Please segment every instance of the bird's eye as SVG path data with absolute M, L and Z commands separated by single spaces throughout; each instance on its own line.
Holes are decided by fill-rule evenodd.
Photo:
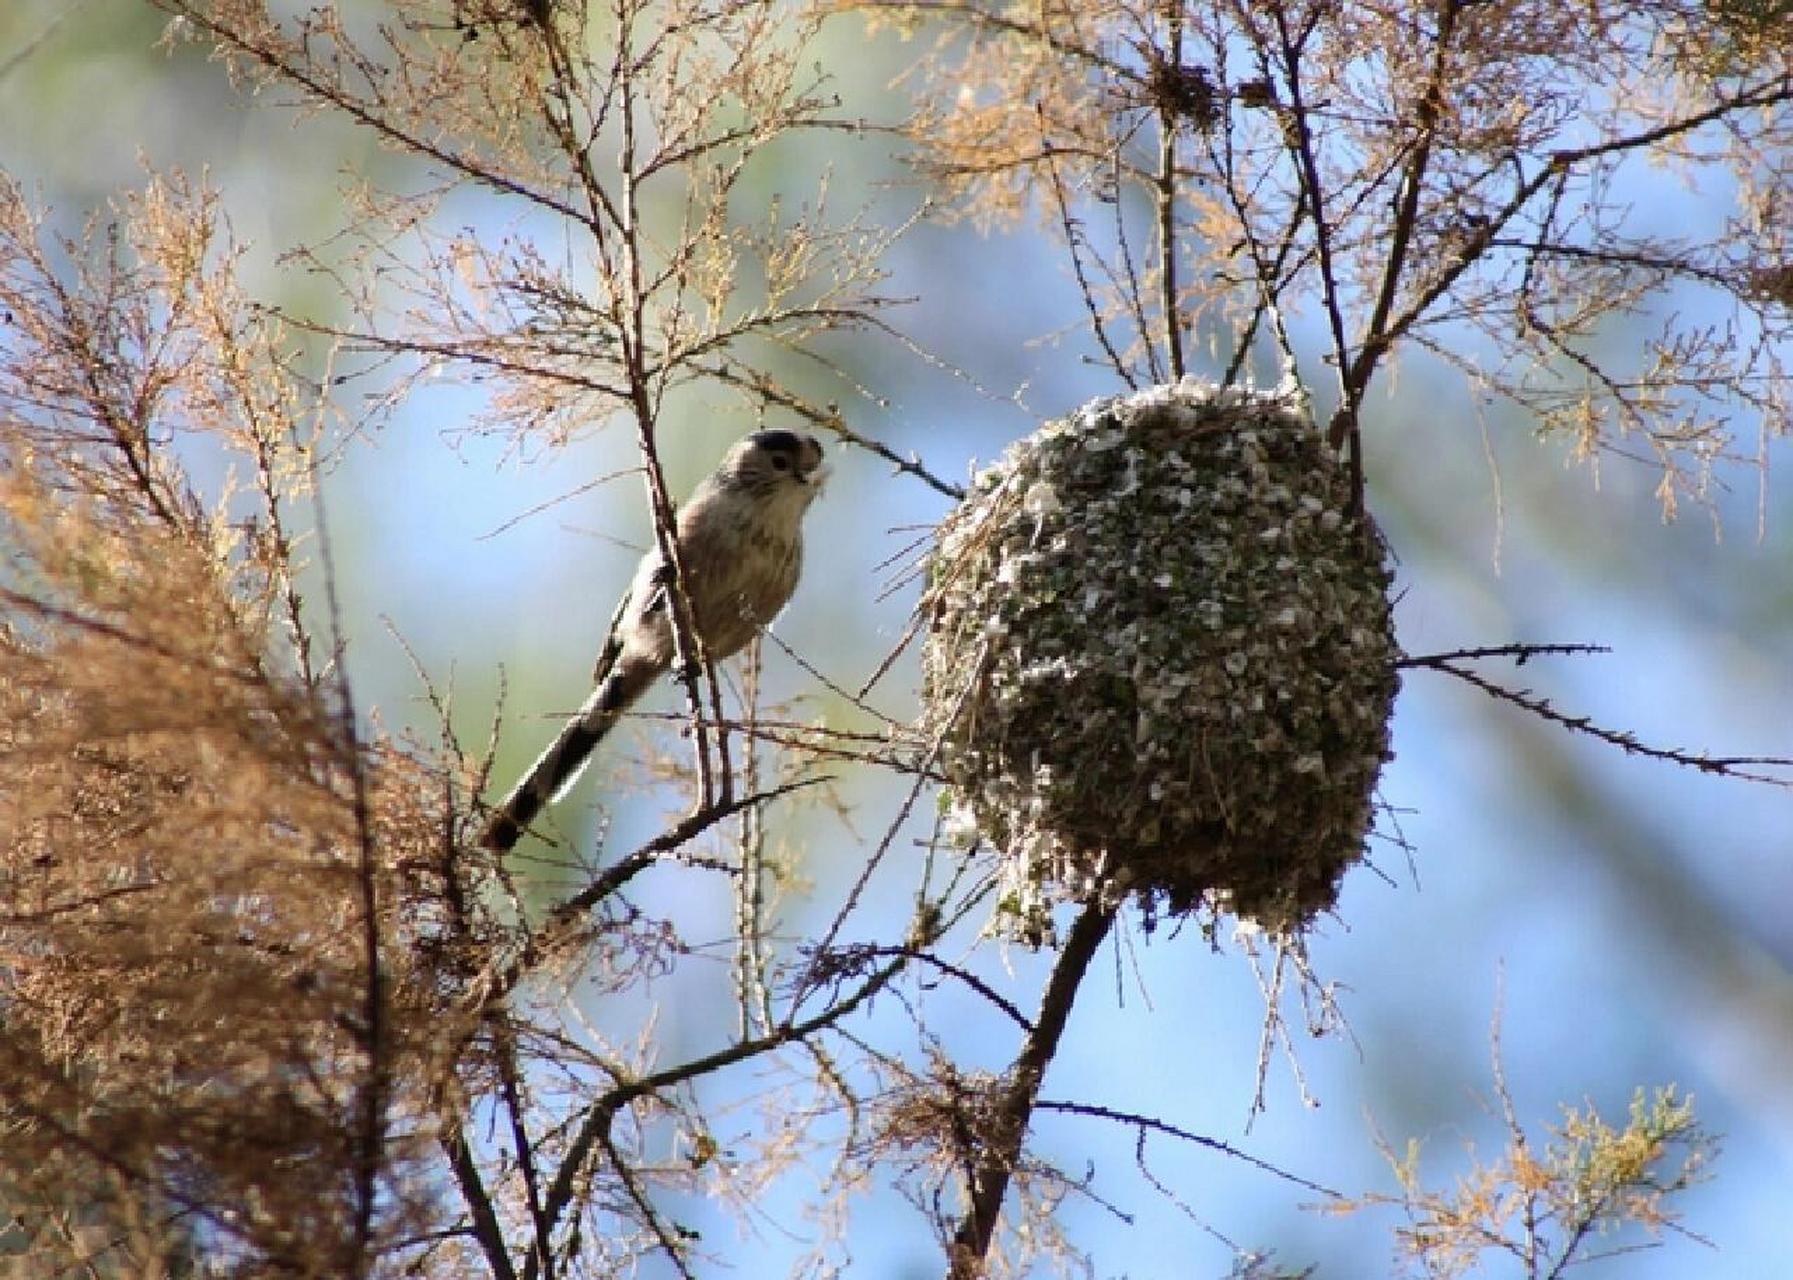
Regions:
M 789 469 L 791 465 L 791 460 L 789 456 L 781 453 L 779 454 L 773 454 L 771 460 L 774 469 L 781 472 Z

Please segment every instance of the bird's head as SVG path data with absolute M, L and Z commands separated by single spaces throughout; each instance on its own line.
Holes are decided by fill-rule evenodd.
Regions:
M 756 432 L 742 439 L 729 452 L 719 471 L 734 483 L 756 491 L 786 491 L 801 495 L 805 505 L 816 496 L 827 475 L 819 442 L 811 435 L 783 429 Z

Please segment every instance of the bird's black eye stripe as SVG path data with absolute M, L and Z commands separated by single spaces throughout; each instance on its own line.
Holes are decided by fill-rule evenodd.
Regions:
M 774 470 L 785 471 L 789 469 L 792 461 L 790 455 L 782 452 L 772 454 L 771 460 Z

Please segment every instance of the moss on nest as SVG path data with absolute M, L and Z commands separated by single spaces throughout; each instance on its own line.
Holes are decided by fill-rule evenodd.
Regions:
M 1399 680 L 1381 541 L 1349 515 L 1350 481 L 1309 419 L 1282 397 L 1185 381 L 1091 404 L 1012 446 L 940 527 L 924 608 L 924 726 L 939 737 L 950 802 L 1003 856 L 1002 916 L 1024 937 L 1038 932 L 1052 903 L 1137 896 L 1149 912 L 1229 911 L 1280 932 L 1299 928 L 1334 903 L 1341 873 L 1362 855 L 1377 776 L 1390 755 L 1388 723 Z

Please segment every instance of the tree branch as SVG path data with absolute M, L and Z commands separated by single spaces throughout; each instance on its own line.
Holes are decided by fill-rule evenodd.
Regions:
M 1595 738 L 1622 751 L 1695 769 L 1702 773 L 1793 789 L 1793 777 L 1782 777 L 1761 770 L 1793 770 L 1793 758 L 1766 756 L 1717 757 L 1684 749 L 1656 747 L 1643 743 L 1632 733 L 1598 725 L 1588 716 L 1573 716 L 1557 709 L 1548 699 L 1527 689 L 1512 690 L 1458 664 L 1455 660 L 1487 656 L 1510 656 L 1505 650 L 1530 650 L 1534 652 L 1565 652 L 1596 651 L 1589 646 L 1513 646 L 1407 659 L 1400 665 L 1440 671 L 1468 683 L 1498 701 L 1504 702 L 1570 731 Z M 1531 654 L 1520 653 L 1519 662 Z
M 1009 1074 L 1009 1083 L 996 1109 L 1000 1136 L 981 1153 L 971 1177 L 969 1208 L 954 1235 L 949 1257 L 949 1280 L 979 1280 L 985 1273 L 988 1255 L 1011 1177 L 1020 1155 L 1044 1075 L 1058 1047 L 1080 985 L 1090 963 L 1114 922 L 1114 909 L 1090 903 L 1073 923 L 1042 999 L 1041 1011 Z

